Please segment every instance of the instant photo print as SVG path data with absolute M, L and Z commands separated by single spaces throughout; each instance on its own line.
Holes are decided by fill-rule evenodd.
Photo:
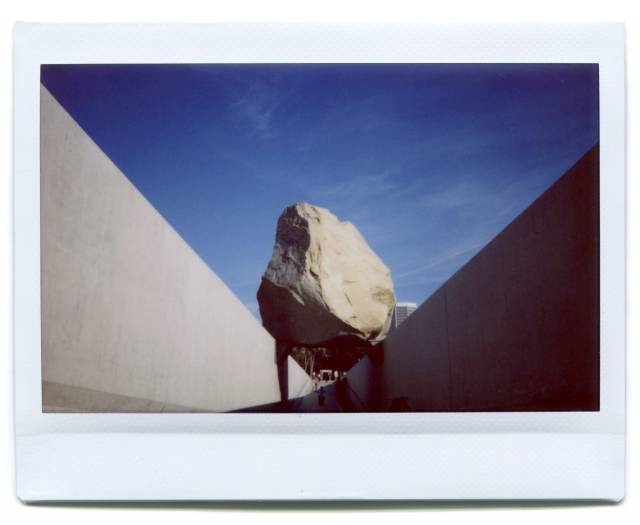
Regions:
M 452 499 L 563 499 L 620 500 L 624 495 L 625 421 L 625 130 L 624 30 L 620 25 L 423 26 L 221 25 L 215 26 L 21 25 L 15 31 L 15 388 L 18 497 L 25 501 L 139 500 Z

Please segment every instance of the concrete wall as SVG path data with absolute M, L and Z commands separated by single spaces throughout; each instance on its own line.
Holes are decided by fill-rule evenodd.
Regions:
M 273 402 L 280 400 L 274 341 L 227 287 L 193 251 L 81 129 L 43 86 L 41 90 L 41 237 L 43 406 L 45 410 L 112 411 L 189 411 L 194 410 L 223 411 Z M 302 390 L 303 372 L 290 365 L 294 392 Z
M 290 355 L 287 359 L 288 367 L 288 398 L 290 399 L 302 397 L 311 393 L 312 391 L 312 382 L 310 377 L 298 363 Z
M 347 391 L 354 411 L 373 411 L 384 410 L 389 404 L 385 393 L 381 388 L 383 383 L 382 379 L 383 367 L 378 363 L 368 357 L 364 357 L 357 362 L 347 373 L 346 381 L 348 386 Z
M 596 410 L 599 406 L 599 257 L 598 148 L 594 148 L 503 231 L 439 289 L 413 314 L 384 341 L 384 363 L 377 368 L 367 361 L 358 364 L 348 376 L 358 395 L 368 400 L 370 410 L 387 410 L 402 397 L 410 410 L 437 411 Z

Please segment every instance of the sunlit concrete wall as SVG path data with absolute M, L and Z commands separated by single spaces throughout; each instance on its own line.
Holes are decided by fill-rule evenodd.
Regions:
M 291 356 L 287 357 L 288 367 L 288 396 L 290 399 L 304 396 L 310 394 L 312 391 L 312 382 L 310 377 L 298 363 Z
M 45 89 L 41 87 L 41 241 L 43 406 L 45 410 L 110 411 L 223 411 L 280 401 L 274 340 L 226 286 L 167 223 Z M 303 391 L 304 371 L 289 363 L 293 392 Z
M 451 278 L 384 341 L 384 359 L 376 365 L 372 360 L 361 361 L 348 375 L 350 384 L 371 410 L 387 410 L 394 406 L 398 409 L 433 411 L 597 410 L 599 406 L 599 214 L 598 192 L 599 152 L 597 147 L 589 152 L 513 222 Z

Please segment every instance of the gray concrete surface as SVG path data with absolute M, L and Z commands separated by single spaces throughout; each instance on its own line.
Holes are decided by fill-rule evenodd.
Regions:
M 226 411 L 280 400 L 274 340 L 219 278 L 180 237 L 45 89 L 41 86 L 41 277 L 43 410 L 108 411 Z M 289 360 L 290 392 L 302 395 L 311 389 L 305 372 Z
M 363 359 L 347 374 L 349 384 L 366 411 L 399 409 L 417 411 L 496 411 L 599 410 L 599 149 L 595 147 L 440 288 L 385 340 L 381 359 Z
M 313 387 L 312 382 L 310 377 L 304 370 L 295 360 L 292 356 L 287 356 L 288 368 L 288 395 L 289 399 L 297 398 L 311 394 Z

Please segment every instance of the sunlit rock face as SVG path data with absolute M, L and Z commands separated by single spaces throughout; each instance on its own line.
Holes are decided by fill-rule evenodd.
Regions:
M 329 210 L 300 202 L 285 209 L 278 221 L 275 244 L 272 257 L 263 276 L 257 296 L 264 327 L 278 340 L 300 345 L 340 345 L 349 342 L 365 345 L 377 342 L 384 338 L 389 328 L 395 297 L 390 271 L 372 250 L 353 224 L 339 221 Z

